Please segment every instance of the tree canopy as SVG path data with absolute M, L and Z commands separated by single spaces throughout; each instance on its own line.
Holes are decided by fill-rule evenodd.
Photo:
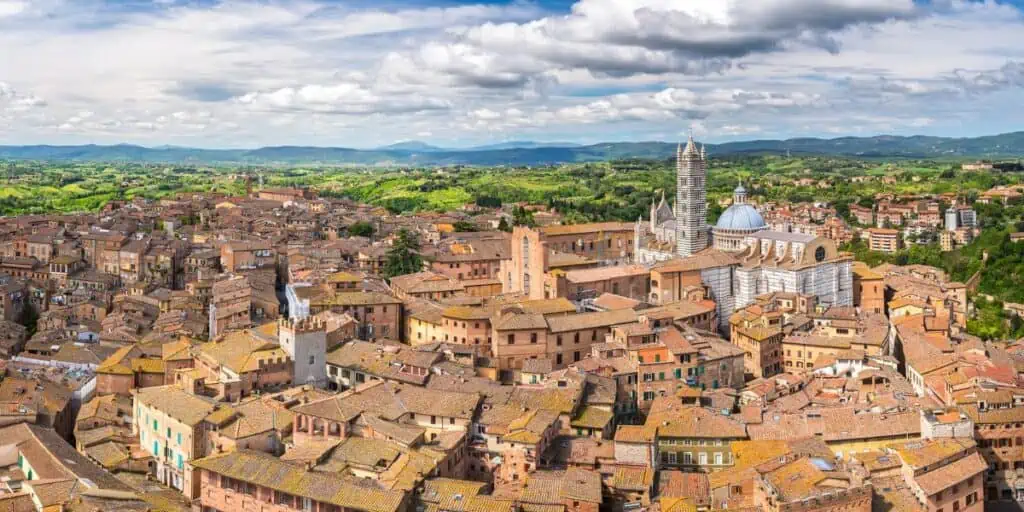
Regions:
M 423 268 L 423 261 L 419 253 L 420 245 L 417 236 L 409 230 L 403 228 L 399 231 L 391 249 L 387 252 L 384 270 L 384 277 L 390 279 L 397 276 L 420 272 Z

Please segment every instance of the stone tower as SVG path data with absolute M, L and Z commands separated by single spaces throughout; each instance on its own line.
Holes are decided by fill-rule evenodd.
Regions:
M 293 359 L 294 373 L 292 382 L 296 385 L 312 384 L 318 386 L 324 386 L 327 380 L 326 369 L 326 324 L 317 317 L 308 317 L 297 321 L 283 318 L 278 318 L 278 334 L 280 347 Z
M 706 189 L 706 161 L 704 149 L 698 149 L 691 136 L 685 148 L 680 145 L 677 151 L 677 182 L 676 219 L 676 241 L 677 253 L 684 258 L 709 247 L 709 231 L 706 219 L 707 212 Z

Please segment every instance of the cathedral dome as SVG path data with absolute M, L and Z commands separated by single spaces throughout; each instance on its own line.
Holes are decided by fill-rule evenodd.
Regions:
M 744 203 L 739 203 L 731 206 L 723 213 L 716 224 L 715 229 L 724 230 L 744 230 L 755 231 L 764 229 L 766 225 L 762 217 L 752 205 Z

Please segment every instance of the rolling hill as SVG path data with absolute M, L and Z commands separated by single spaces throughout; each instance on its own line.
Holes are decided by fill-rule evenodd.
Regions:
M 338 147 L 279 146 L 254 149 L 201 149 L 178 147 L 146 147 L 126 144 L 107 146 L 90 145 L 72 146 L 35 145 L 29 146 L 0 146 L 0 159 L 17 160 L 70 161 L 229 164 L 318 164 L 341 165 L 419 166 L 471 165 L 476 166 L 524 166 L 636 158 L 647 159 L 666 159 L 674 154 L 676 143 L 654 142 L 630 142 L 606 143 L 584 146 L 548 144 L 534 142 L 508 143 L 465 149 L 445 149 L 418 142 L 407 142 L 370 150 Z M 1005 134 L 970 138 L 955 138 L 916 136 L 845 137 L 832 139 L 802 138 L 783 140 L 755 140 L 708 145 L 708 151 L 714 155 L 765 154 L 828 155 L 869 158 L 1016 158 L 1024 155 L 1024 131 Z

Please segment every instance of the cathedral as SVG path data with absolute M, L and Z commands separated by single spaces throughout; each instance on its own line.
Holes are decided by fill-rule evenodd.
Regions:
M 684 149 L 680 144 L 677 153 L 677 193 L 674 207 L 666 203 L 664 195 L 658 203 L 652 202 L 648 222 L 638 219 L 634 227 L 634 258 L 636 263 L 657 267 L 666 265 L 670 260 L 685 261 L 693 255 L 706 256 L 713 252 L 722 256 L 713 258 L 718 269 L 713 280 L 704 275 L 704 284 L 719 306 L 719 320 L 725 328 L 733 311 L 750 305 L 758 294 L 781 292 L 814 296 L 819 305 L 852 306 L 852 255 L 839 252 L 835 242 L 827 238 L 791 233 L 771 231 L 756 208 L 747 202 L 747 190 L 740 184 L 734 191 L 734 203 L 722 214 L 713 228 L 707 224 L 706 174 L 707 170 L 706 151 L 690 138 Z M 722 267 L 721 261 L 733 261 Z
M 653 263 L 679 257 L 687 257 L 708 248 L 711 234 L 707 225 L 706 172 L 706 152 L 704 148 L 698 149 L 691 136 L 685 148 L 681 144 L 677 150 L 676 176 L 677 180 L 676 202 L 674 208 L 667 205 L 663 194 L 660 205 L 652 204 L 649 224 L 638 219 L 634 235 L 634 257 L 638 263 Z

